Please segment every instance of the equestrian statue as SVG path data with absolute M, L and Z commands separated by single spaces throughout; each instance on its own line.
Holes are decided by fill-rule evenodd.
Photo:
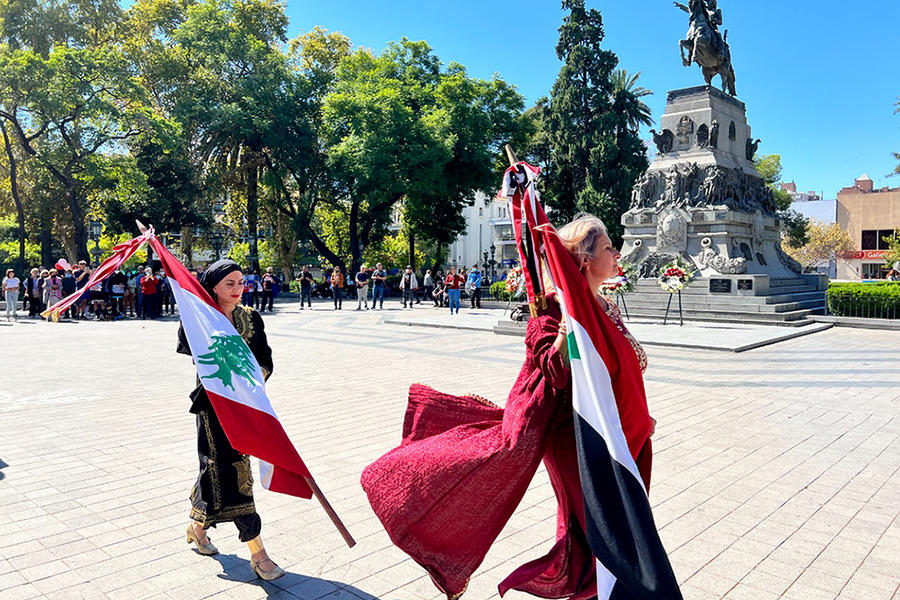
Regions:
M 735 76 L 731 61 L 730 49 L 727 43 L 727 29 L 723 37 L 718 28 L 722 23 L 722 12 L 717 6 L 717 0 L 689 0 L 687 7 L 678 1 L 673 4 L 690 15 L 690 26 L 686 38 L 680 41 L 679 45 L 684 66 L 695 64 L 700 66 L 707 85 L 711 85 L 712 79 L 717 75 L 722 76 L 723 90 L 735 97 Z

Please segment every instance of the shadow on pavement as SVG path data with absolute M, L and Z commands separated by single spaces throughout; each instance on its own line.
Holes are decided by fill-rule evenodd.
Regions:
M 326 596 L 340 598 L 348 597 L 363 600 L 379 600 L 378 597 L 342 582 L 319 578 L 300 574 L 289 571 L 282 577 L 272 582 L 267 582 L 259 578 L 251 569 L 249 560 L 237 556 L 233 554 L 218 554 L 211 557 L 222 565 L 223 572 L 217 575 L 222 579 L 245 583 L 263 588 L 271 597 L 287 591 L 297 597 L 312 599 Z M 347 594 L 336 593 L 343 591 Z

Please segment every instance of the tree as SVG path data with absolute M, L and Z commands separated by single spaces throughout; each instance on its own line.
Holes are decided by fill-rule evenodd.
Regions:
M 886 268 L 900 271 L 900 230 L 895 230 L 892 236 L 885 236 L 884 240 L 888 245 L 888 249 L 885 255 L 885 264 Z
M 88 258 L 86 221 L 87 207 L 92 191 L 89 184 L 97 170 L 111 163 L 103 157 L 120 153 L 126 140 L 139 135 L 159 132 L 166 126 L 147 105 L 145 91 L 131 75 L 128 62 L 120 50 L 108 41 L 117 30 L 123 14 L 117 4 L 108 1 L 59 4 L 26 0 L 20 3 L 3 5 L 0 36 L 0 117 L 26 156 L 34 160 L 51 175 L 65 202 L 67 215 L 64 228 L 70 258 Z M 52 28 L 40 29 L 38 25 L 46 17 Z
M 837 223 L 827 224 L 813 219 L 807 224 L 805 237 L 807 241 L 799 246 L 785 246 L 786 253 L 799 262 L 804 270 L 812 268 L 823 262 L 837 259 L 841 253 L 854 250 L 854 244 L 848 233 L 840 228 Z
M 798 248 L 804 246 L 808 240 L 807 235 L 809 220 L 799 212 L 791 209 L 792 196 L 777 185 L 781 180 L 782 167 L 780 154 L 771 155 L 764 155 L 754 158 L 754 165 L 757 171 L 771 191 L 774 197 L 777 210 L 777 216 L 781 223 L 782 236 L 788 247 Z
M 638 136 L 638 125 L 649 122 L 649 108 L 639 99 L 650 92 L 636 85 L 638 76 L 615 70 L 618 60 L 614 53 L 601 47 L 604 36 L 602 17 L 599 11 L 585 8 L 585 0 L 563 0 L 562 5 L 568 12 L 560 29 L 557 56 L 564 62 L 552 89 L 549 101 L 542 105 L 540 121 L 543 125 L 549 157 L 545 167 L 545 202 L 559 220 L 569 220 L 578 212 L 591 212 L 603 219 L 615 244 L 621 243 L 621 215 L 628 207 L 632 188 L 636 180 L 649 166 L 644 145 Z

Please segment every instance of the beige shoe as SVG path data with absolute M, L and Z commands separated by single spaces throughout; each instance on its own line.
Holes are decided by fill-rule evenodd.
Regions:
M 251 567 L 258 577 L 262 578 L 263 580 L 270 581 L 277 579 L 285 575 L 287 573 L 269 558 L 265 558 L 257 562 L 251 560 Z M 275 566 L 274 570 L 267 572 L 260 569 L 259 564 L 266 561 L 270 562 Z
M 218 554 L 217 548 L 212 544 L 210 539 L 206 536 L 209 542 L 206 546 L 201 544 L 194 530 L 192 525 L 188 525 L 187 530 L 187 543 L 192 543 L 196 544 L 198 553 L 208 556 Z

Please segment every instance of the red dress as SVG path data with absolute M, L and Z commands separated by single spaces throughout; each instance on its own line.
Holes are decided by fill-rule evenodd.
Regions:
M 569 369 L 554 345 L 561 316 L 557 302 L 550 296 L 547 308 L 527 323 L 525 362 L 503 409 L 477 396 L 451 396 L 418 384 L 411 386 L 401 445 L 367 467 L 362 473 L 362 485 L 374 510 L 394 543 L 427 570 L 435 584 L 451 599 L 463 594 L 470 578 L 520 502 L 542 458 L 558 501 L 557 541 L 547 554 L 518 568 L 499 585 L 501 595 L 511 588 L 548 598 L 588 599 L 596 595 L 595 565 L 584 532 L 584 512 L 576 454 Z M 639 462 L 649 470 L 649 449 Z

